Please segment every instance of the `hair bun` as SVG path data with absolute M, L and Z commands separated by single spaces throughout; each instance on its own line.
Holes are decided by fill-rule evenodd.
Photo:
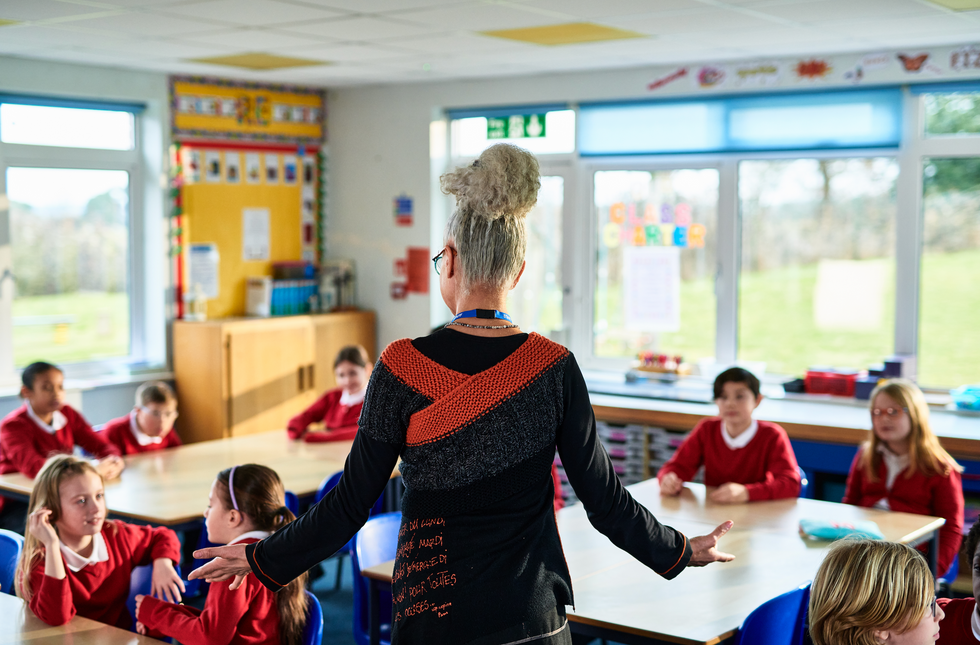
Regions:
M 536 158 L 528 151 L 513 145 L 501 143 L 487 148 L 473 164 L 443 175 L 440 179 L 441 188 L 444 193 L 454 195 L 457 200 L 457 208 L 485 216 L 492 220 L 507 216 L 521 217 L 526 216 L 536 203 L 540 184 L 540 170 Z

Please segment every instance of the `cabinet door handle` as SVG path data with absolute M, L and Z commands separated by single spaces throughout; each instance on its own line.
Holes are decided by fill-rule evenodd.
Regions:
M 316 389 L 315 379 L 315 375 L 314 364 L 309 364 L 307 367 L 308 375 L 307 373 L 309 388 L 311 389 Z
M 302 365 L 298 369 L 298 390 L 301 394 L 305 390 L 304 383 L 304 369 Z

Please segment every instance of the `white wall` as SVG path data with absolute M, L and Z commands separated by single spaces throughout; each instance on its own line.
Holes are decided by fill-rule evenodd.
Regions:
M 401 337 L 426 335 L 430 322 L 430 298 L 439 294 L 410 294 L 406 300 L 394 300 L 389 296 L 394 260 L 403 256 L 408 245 L 428 246 L 432 200 L 442 198 L 434 193 L 429 150 L 430 123 L 443 117 L 444 109 L 534 104 L 538 103 L 630 100 L 740 92 L 856 87 L 847 74 L 863 63 L 873 62 L 864 52 L 821 57 L 832 70 L 826 78 L 814 81 L 794 74 L 795 64 L 808 56 L 779 60 L 780 77 L 774 85 L 763 87 L 735 87 L 739 61 L 716 65 L 727 70 L 727 82 L 706 90 L 696 82 L 701 63 L 663 67 L 452 82 L 356 88 L 331 91 L 328 96 L 330 176 L 326 230 L 328 258 L 354 258 L 358 274 L 358 305 L 379 312 L 379 347 Z M 905 71 L 894 52 L 885 52 L 888 63 L 863 70 L 862 86 L 966 80 L 980 78 L 980 70 L 962 71 L 950 69 L 950 56 L 956 47 L 929 48 L 936 68 L 916 73 Z M 409 229 L 394 226 L 391 199 L 404 192 L 415 198 L 415 225 Z M 684 76 L 656 90 L 648 90 L 649 84 L 685 68 Z M 591 208 L 572 208 L 578 217 L 587 217 Z M 440 238 L 440 231 L 432 231 L 432 237 Z

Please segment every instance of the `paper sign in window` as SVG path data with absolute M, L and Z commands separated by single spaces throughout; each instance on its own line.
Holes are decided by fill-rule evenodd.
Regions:
M 625 246 L 623 250 L 623 299 L 625 326 L 628 330 L 647 332 L 677 332 L 680 328 L 680 249 L 676 247 L 659 247 L 649 246 L 639 247 Z
M 884 301 L 889 264 L 887 260 L 837 260 L 821 259 L 818 264 L 813 306 L 815 327 L 823 331 L 877 331 L 883 327 Z

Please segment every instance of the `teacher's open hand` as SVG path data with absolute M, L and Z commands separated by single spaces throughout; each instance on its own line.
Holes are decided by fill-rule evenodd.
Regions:
M 716 548 L 719 539 L 731 529 L 734 523 L 730 520 L 720 525 L 708 535 L 691 538 L 692 557 L 687 566 L 692 567 L 704 566 L 713 562 L 728 562 L 735 559 L 734 555 L 720 551 Z
M 239 588 L 247 575 L 251 572 L 246 556 L 246 544 L 237 544 L 232 546 L 210 547 L 194 551 L 193 556 L 197 559 L 203 560 L 213 558 L 210 562 L 194 570 L 189 574 L 188 579 L 203 579 L 210 583 L 222 581 L 235 577 L 234 582 L 230 585 L 230 589 L 234 590 Z

